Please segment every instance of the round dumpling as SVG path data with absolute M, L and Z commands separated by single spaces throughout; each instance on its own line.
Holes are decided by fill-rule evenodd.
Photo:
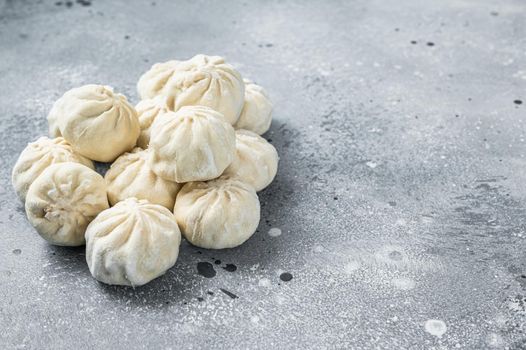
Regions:
M 63 95 L 54 105 L 48 116 L 49 127 L 51 135 L 56 135 L 58 131 L 70 143 L 77 152 L 90 159 L 102 162 L 108 162 L 112 161 L 124 152 L 132 149 L 136 144 L 140 131 L 140 127 L 136 111 L 123 95 L 114 93 L 111 87 L 91 84 L 70 90 Z
M 174 212 L 178 223 L 185 238 L 191 243 L 196 246 L 209 249 L 219 249 L 236 247 L 252 236 L 258 226 L 260 218 L 260 205 L 258 197 L 254 189 L 249 185 L 238 180 L 222 177 L 218 179 L 206 182 L 193 182 L 185 184 L 177 196 Z
M 153 98 L 157 96 L 164 95 L 164 89 L 167 83 L 176 73 L 181 62 L 178 60 L 171 60 L 169 61 L 160 63 L 156 63 L 146 72 L 140 77 L 137 86 L 137 90 L 140 97 L 144 100 Z
M 232 126 L 226 122 L 221 114 L 207 107 L 201 106 L 186 106 L 175 112 L 169 112 L 159 115 L 152 126 L 150 144 L 151 153 L 149 160 L 151 169 L 158 175 L 170 181 L 183 182 L 208 180 L 220 176 L 233 159 L 235 154 L 235 132 Z
M 272 119 L 272 112 L 273 106 L 265 90 L 260 86 L 247 79 L 244 79 L 245 85 L 244 105 L 239 118 L 234 126 L 237 129 L 244 129 L 249 130 L 261 135 L 269 129 Z
M 275 148 L 262 137 L 250 131 L 244 130 L 236 130 L 236 156 L 230 166 L 225 170 L 224 175 L 235 177 L 240 180 L 253 186 L 256 191 L 260 191 L 269 185 L 276 176 L 279 157 Z
M 141 130 L 139 137 L 137 141 L 137 146 L 145 149 L 149 146 L 151 126 L 158 115 L 169 111 L 168 107 L 166 104 L 166 98 L 163 96 L 157 96 L 157 97 L 140 101 L 135 107 L 138 115 L 138 118 Z
M 86 258 L 89 269 L 94 278 L 104 283 L 114 285 L 141 286 L 162 275 L 175 264 L 178 256 L 181 239 L 181 234 L 173 214 L 167 209 L 162 206 L 150 203 L 146 200 L 139 200 L 135 198 L 129 198 L 102 212 L 91 222 L 86 231 Z
M 25 205 L 26 214 L 30 222 L 41 236 L 52 244 L 64 246 L 76 246 L 83 245 L 85 241 L 84 234 L 87 226 L 99 213 L 109 207 L 104 179 L 93 170 L 81 164 L 67 162 L 50 165 L 31 185 L 27 194 Z
M 27 145 L 20 155 L 12 171 L 12 182 L 15 190 L 19 198 L 24 201 L 28 190 L 33 181 L 48 167 L 52 164 L 66 162 L 74 162 L 79 163 L 94 169 L 92 161 L 84 157 L 73 150 L 70 144 L 61 137 L 50 139 L 46 137 L 40 137 L 39 139 Z
M 105 179 L 108 187 L 108 196 L 111 206 L 127 198 L 134 197 L 140 199 L 145 199 L 154 204 L 161 205 L 171 210 L 174 205 L 177 193 L 182 185 L 159 177 L 151 170 L 147 161 L 150 151 L 139 148 L 135 148 L 131 153 L 126 153 L 117 158 L 105 175 Z
M 146 99 L 161 95 L 172 97 L 170 109 L 176 111 L 183 106 L 194 105 L 201 105 L 209 107 L 223 114 L 229 123 L 234 124 L 238 119 L 244 103 L 244 84 L 240 74 L 220 56 L 209 56 L 200 54 L 186 61 L 170 61 L 153 65 L 151 69 L 142 75 L 137 85 L 138 91 L 142 99 Z

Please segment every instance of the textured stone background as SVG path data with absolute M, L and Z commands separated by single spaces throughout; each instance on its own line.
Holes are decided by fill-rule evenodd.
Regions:
M 247 2 L 238 1 L 0 1 L 0 307 L 0 348 L 226 348 L 301 348 L 526 349 L 526 124 L 526 5 L 523 0 L 349 1 L 313 2 L 297 1 Z M 26 143 L 47 132 L 45 117 L 53 102 L 66 90 L 87 83 L 108 83 L 137 103 L 136 81 L 153 63 L 174 58 L 188 58 L 197 53 L 222 54 L 244 74 L 267 88 L 275 104 L 274 122 L 266 136 L 277 148 L 282 159 L 276 181 L 260 195 L 263 216 L 258 231 L 245 245 L 233 250 L 205 251 L 183 244 L 177 264 L 164 277 L 136 290 L 105 286 L 90 277 L 83 250 L 48 246 L 32 229 L 10 185 L 10 170 Z M 197 263 L 210 262 L 217 274 L 210 279 L 198 274 Z M 282 272 L 292 273 L 292 281 L 279 280 Z M 280 228 L 282 235 L 269 235 L 270 228 Z M 226 271 L 226 264 L 235 264 L 237 271 Z M 220 289 L 237 295 L 234 299 Z

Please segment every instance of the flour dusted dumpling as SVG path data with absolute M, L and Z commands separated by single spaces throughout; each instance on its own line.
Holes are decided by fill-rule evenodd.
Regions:
M 192 182 L 185 184 L 178 194 L 174 210 L 175 216 L 183 234 L 188 241 L 196 246 L 209 249 L 219 249 L 236 247 L 250 238 L 257 228 L 260 217 L 260 206 L 258 196 L 251 186 L 243 182 L 225 177 L 206 182 Z
M 226 122 L 221 114 L 207 107 L 201 106 L 186 106 L 175 112 L 169 112 L 159 115 L 156 119 L 151 129 L 150 149 L 152 153 L 149 158 L 150 167 L 158 175 L 170 181 L 183 182 L 207 180 L 220 176 L 233 159 L 235 152 L 235 132 L 232 126 Z
M 178 67 L 182 62 L 178 60 L 172 60 L 160 63 L 156 63 L 146 72 L 140 77 L 137 86 L 137 90 L 141 99 L 145 100 L 147 99 L 151 99 L 157 96 L 164 95 L 164 89 L 169 80 L 178 72 Z
M 261 135 L 269 129 L 272 119 L 272 112 L 273 106 L 265 90 L 260 86 L 247 79 L 244 79 L 245 85 L 244 105 L 239 118 L 235 125 L 234 125 L 236 129 L 244 129 L 249 130 Z
M 141 130 L 137 143 L 138 146 L 144 149 L 148 147 L 150 139 L 151 126 L 158 115 L 167 112 L 169 110 L 166 104 L 166 98 L 163 96 L 158 96 L 151 99 L 142 100 L 136 105 L 136 109 Z
M 167 209 L 159 205 L 149 203 L 147 200 L 139 200 L 135 198 L 129 198 L 102 212 L 91 222 L 86 231 L 86 258 L 90 271 L 94 278 L 102 282 L 113 285 L 140 286 L 162 275 L 175 264 L 178 256 L 181 239 L 181 234 L 173 214 Z
M 70 143 L 77 152 L 93 160 L 104 162 L 112 161 L 121 154 L 132 149 L 136 144 L 140 129 L 137 113 L 124 96 L 113 92 L 111 87 L 91 84 L 69 90 L 55 103 L 48 116 L 50 132 L 53 136 L 59 133 Z
M 41 137 L 34 142 L 29 143 L 20 155 L 12 171 L 12 182 L 15 190 L 19 198 L 24 201 L 28 190 L 33 181 L 49 166 L 56 163 L 69 162 L 76 162 L 85 165 L 92 169 L 94 168 L 92 161 L 84 157 L 73 150 L 70 144 L 61 137 L 50 139 L 46 137 Z
M 276 175 L 279 157 L 275 148 L 262 137 L 250 131 L 244 130 L 236 130 L 236 156 L 230 166 L 225 170 L 224 175 L 236 178 L 253 186 L 256 191 L 260 191 L 269 185 Z
M 25 205 L 26 214 L 30 222 L 41 236 L 52 244 L 64 246 L 76 246 L 83 245 L 85 241 L 84 234 L 87 226 L 99 213 L 109 207 L 104 179 L 93 170 L 81 164 L 67 162 L 50 165 L 31 185 L 27 194 Z
M 244 84 L 240 74 L 220 56 L 209 56 L 200 54 L 186 61 L 170 61 L 153 65 L 151 69 L 142 75 L 137 85 L 138 91 L 142 99 L 146 99 L 161 95 L 172 97 L 170 109 L 176 111 L 183 106 L 196 105 L 201 105 L 209 107 L 223 114 L 229 123 L 234 124 L 238 119 L 244 103 Z
M 169 181 L 161 178 L 152 171 L 147 161 L 150 151 L 139 148 L 135 148 L 131 153 L 126 153 L 117 158 L 105 175 L 105 179 L 108 186 L 108 197 L 111 205 L 130 197 L 134 197 L 140 199 L 145 199 L 152 203 L 161 205 L 171 210 L 174 206 L 176 195 L 182 185 L 175 182 Z

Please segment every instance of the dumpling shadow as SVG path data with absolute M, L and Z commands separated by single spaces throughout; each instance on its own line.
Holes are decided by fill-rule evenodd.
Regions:
M 268 265 L 274 260 L 275 252 L 284 249 L 282 244 L 286 244 L 286 240 L 276 239 L 267 234 L 271 228 L 286 223 L 291 211 L 299 199 L 294 196 L 296 186 L 293 174 L 290 169 L 297 155 L 294 144 L 299 135 L 299 131 L 293 129 L 282 121 L 274 119 L 270 129 L 263 137 L 269 141 L 277 149 L 280 159 L 276 176 L 273 182 L 265 189 L 258 193 L 261 206 L 261 216 L 259 225 L 254 235 L 242 245 L 232 249 L 214 250 L 200 249 L 203 255 L 203 261 L 211 261 L 218 259 L 225 263 L 233 262 L 240 267 L 248 268 L 257 264 Z

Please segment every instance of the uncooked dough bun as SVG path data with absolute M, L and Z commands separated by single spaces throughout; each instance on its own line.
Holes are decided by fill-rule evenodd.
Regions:
M 134 198 L 129 198 L 102 212 L 91 222 L 86 231 L 86 258 L 90 271 L 94 278 L 104 283 L 114 285 L 140 286 L 162 275 L 175 264 L 178 256 L 181 239 L 181 234 L 173 214 L 167 209 L 162 206 L 150 203 L 146 200 L 138 200 Z
M 70 162 L 74 162 L 79 163 L 94 169 L 92 161 L 82 156 L 73 150 L 70 144 L 61 137 L 50 139 L 46 137 L 40 137 L 39 139 L 27 145 L 20 155 L 12 171 L 12 182 L 15 190 L 19 198 L 24 201 L 30 186 L 33 182 L 46 168 L 55 163 Z
M 161 205 L 172 211 L 177 193 L 182 185 L 159 177 L 151 170 L 147 161 L 150 151 L 139 148 L 135 148 L 131 153 L 126 153 L 117 158 L 105 175 L 105 179 L 108 187 L 108 197 L 111 205 L 115 205 L 116 203 L 128 198 L 134 197 L 140 199 L 146 199 L 151 203 Z
M 218 179 L 206 182 L 193 182 L 185 184 L 178 194 L 174 210 L 175 216 L 183 234 L 188 241 L 196 246 L 209 249 L 219 249 L 236 247 L 246 241 L 256 231 L 260 218 L 260 205 L 257 194 L 251 186 L 238 180 L 222 177 Z
M 201 105 L 210 107 L 222 113 L 230 124 L 234 124 L 238 119 L 244 103 L 244 84 L 240 74 L 220 56 L 209 56 L 200 54 L 186 61 L 170 61 L 153 65 L 150 70 L 142 75 L 137 85 L 138 92 L 142 99 L 148 99 L 160 95 L 173 97 L 171 109 L 177 111 L 180 107 L 190 105 Z
M 234 125 L 236 129 L 244 129 L 252 131 L 260 135 L 268 131 L 272 120 L 272 112 L 273 106 L 265 90 L 260 86 L 247 79 L 244 79 L 245 85 L 245 102 L 239 118 L 235 125 Z
M 137 112 L 140 126 L 141 130 L 137 143 L 138 146 L 144 149 L 148 147 L 150 139 L 150 135 L 151 127 L 154 121 L 158 115 L 167 112 L 169 110 L 166 104 L 166 97 L 162 96 L 157 96 L 153 98 L 140 101 L 135 107 Z
M 235 132 L 232 126 L 226 122 L 221 114 L 207 107 L 201 106 L 186 106 L 175 112 L 169 112 L 159 115 L 152 126 L 150 143 L 149 147 L 152 151 L 149 161 L 151 169 L 158 175 L 170 181 L 183 182 L 208 180 L 220 176 L 233 159 L 235 154 Z
M 48 120 L 51 134 L 56 135 L 58 130 L 63 137 L 70 143 L 77 152 L 93 160 L 104 162 L 112 161 L 124 152 L 132 149 L 136 144 L 140 131 L 139 121 L 135 110 L 123 95 L 115 93 L 111 87 L 91 84 L 70 90 L 63 95 L 54 105 L 48 116 Z
M 248 130 L 236 130 L 236 156 L 230 166 L 225 170 L 224 175 L 236 178 L 253 186 L 256 191 L 260 191 L 269 185 L 273 180 L 277 172 L 278 162 L 279 158 L 276 149 L 262 137 Z
M 26 197 L 25 208 L 28 219 L 42 237 L 52 244 L 64 246 L 76 246 L 83 245 L 85 241 L 84 234 L 87 226 L 99 213 L 109 207 L 104 179 L 92 169 L 80 164 L 67 162 L 51 165 L 36 179 L 30 187 Z

